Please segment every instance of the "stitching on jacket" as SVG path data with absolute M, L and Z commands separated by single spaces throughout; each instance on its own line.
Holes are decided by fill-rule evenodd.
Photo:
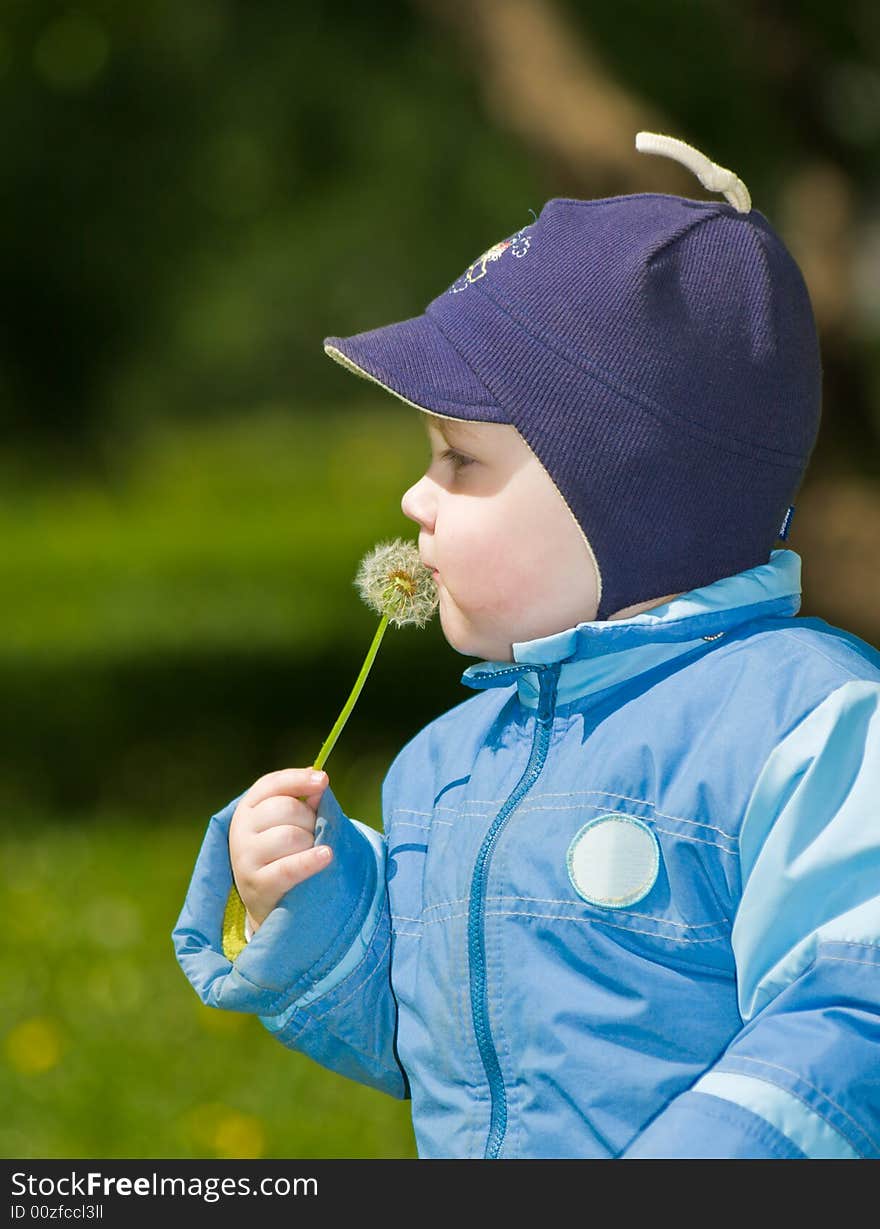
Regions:
M 595 790 L 576 791 L 571 797 L 580 794 L 594 794 L 621 799 L 625 801 L 634 802 L 650 807 L 654 815 L 684 823 L 705 828 L 714 831 L 731 840 L 739 839 L 734 835 L 726 832 L 715 825 L 707 824 L 687 818 L 663 812 L 646 800 L 624 795 L 609 791 Z M 535 797 L 557 797 L 555 794 L 548 793 L 541 795 L 535 795 Z
M 389 951 L 391 938 L 390 933 L 382 950 L 375 957 L 375 963 L 360 983 L 344 998 L 338 1000 L 321 1012 L 310 1012 L 315 1020 L 322 1020 L 332 1013 L 336 1012 L 345 1005 L 366 986 L 372 977 L 383 967 L 385 954 Z M 353 978 L 356 970 L 361 968 L 364 963 L 363 959 L 352 973 L 332 988 L 328 993 L 333 994 Z M 316 1002 L 321 1002 L 320 998 Z
M 425 825 L 419 824 L 409 821 L 396 821 L 393 825 L 394 829 L 404 826 L 411 827 L 419 831 L 430 832 L 432 827 L 440 825 L 445 826 L 454 826 L 453 821 L 445 820 L 435 819 L 432 824 Z
M 562 920 L 583 924 L 598 923 L 602 925 L 624 930 L 630 933 L 644 934 L 656 939 L 677 943 L 705 944 L 722 942 L 726 939 L 724 935 L 707 939 L 689 939 L 682 936 L 667 936 L 648 931 L 613 923 L 602 918 L 583 918 L 567 917 L 561 918 L 557 915 L 551 915 L 521 911 L 486 910 L 486 916 L 517 916 L 543 918 L 557 921 Z
M 294 1008 L 286 1025 L 275 1035 L 279 1038 L 286 1037 L 285 1044 L 289 1047 L 293 1047 L 295 1042 L 299 1039 L 306 1030 L 311 1022 L 309 1017 L 303 1013 L 300 1009 Z M 292 1030 L 295 1023 L 300 1026 L 296 1031 Z M 264 1012 L 260 1015 L 279 1014 Z
M 840 962 L 864 964 L 874 968 L 880 967 L 877 961 L 860 960 L 850 957 L 842 957 L 834 956 L 818 952 L 816 958 L 817 961 L 821 959 L 831 960 Z M 868 943 L 845 940 L 828 940 L 825 942 L 840 942 L 847 943 L 852 945 L 880 951 L 880 945 Z
M 862 1136 L 868 1140 L 879 1153 L 880 1147 L 867 1131 L 828 1095 L 807 1080 L 801 1072 L 794 1071 L 782 1065 L 744 1055 L 730 1055 L 729 1058 L 739 1062 L 751 1063 L 779 1070 L 794 1076 L 840 1112 L 855 1128 Z
M 791 1159 L 787 1153 L 783 1153 L 781 1145 L 774 1139 L 773 1135 L 781 1136 L 799 1152 L 803 1152 L 788 1136 L 751 1110 L 716 1094 L 690 1089 L 688 1094 L 703 1098 L 708 1102 L 718 1103 L 717 1105 L 701 1104 L 700 1114 L 716 1119 L 726 1126 L 730 1126 L 730 1108 L 732 1104 L 742 1115 L 749 1114 L 749 1119 L 738 1118 L 734 1125 L 736 1129 L 753 1138 L 772 1153 L 778 1159 Z M 627 1147 L 637 1142 L 637 1135 Z M 760 1123 L 751 1120 L 760 1117 Z M 683 1159 L 670 1156 L 665 1159 Z
M 463 813 L 460 807 L 452 807 L 439 804 L 433 811 L 422 811 L 409 808 L 394 808 L 391 815 L 408 813 L 432 818 L 437 810 L 447 810 L 457 814 Z M 506 797 L 496 801 L 490 800 L 468 800 L 468 804 L 485 806 L 490 809 L 484 812 L 473 812 L 476 817 L 487 817 L 491 814 L 494 814 L 494 810 L 506 802 Z
M 807 1100 L 795 1091 L 764 1076 L 757 1075 L 753 1077 L 743 1077 L 758 1079 L 772 1087 L 794 1097 L 799 1101 L 811 1112 L 815 1114 L 828 1124 L 837 1135 L 843 1135 L 839 1128 L 819 1109 L 815 1106 L 810 1104 Z M 723 1062 L 715 1068 L 716 1071 L 724 1073 Z M 846 1140 L 849 1145 L 856 1148 L 852 1141 Z M 856 1149 L 860 1155 L 864 1156 L 860 1149 Z M 740 1074 L 735 1071 L 730 1074 Z M 695 1091 L 703 1091 L 699 1089 Z M 754 1113 L 759 1111 L 751 1111 Z
M 603 917 L 575 917 L 566 915 L 550 914 L 528 911 L 513 911 L 493 909 L 487 909 L 485 916 L 514 916 L 529 917 L 581 924 L 597 924 L 623 930 L 629 933 L 642 934 L 652 938 L 678 944 L 684 943 L 699 944 L 724 942 L 728 939 L 726 934 L 710 938 L 692 939 L 681 936 L 665 935 L 608 921 Z M 454 919 L 468 916 L 468 911 L 453 913 L 445 917 L 422 922 L 423 929 L 430 925 L 442 924 Z M 421 937 L 411 932 L 400 932 L 406 937 Z
M 730 856 L 740 858 L 739 850 L 729 849 L 717 842 L 702 838 L 662 828 L 655 823 L 652 817 L 633 816 L 632 818 L 640 818 L 651 822 L 655 831 L 680 839 L 717 848 Z M 595 804 L 584 803 L 568 808 L 557 805 L 550 807 L 515 807 L 516 814 L 522 815 L 543 810 L 548 811 L 577 810 L 585 808 L 592 809 L 596 811 L 608 811 L 607 807 L 599 807 Z M 455 812 L 462 818 L 488 818 L 489 814 L 468 813 L 463 811 Z M 435 824 L 444 824 L 444 826 L 455 826 L 447 821 L 435 821 Z M 629 815 L 628 812 L 618 810 L 609 813 L 624 815 Z M 424 831 L 430 831 L 430 828 L 419 828 Z M 732 840 L 737 838 L 726 838 Z M 399 822 L 396 826 L 401 826 Z
M 717 848 L 730 856 L 738 859 L 740 855 L 739 851 L 728 849 L 719 843 L 701 838 L 690 836 L 662 828 L 654 824 L 654 830 L 677 839 L 701 844 L 712 847 Z
M 300 999 L 309 991 L 305 989 L 296 992 L 296 997 L 291 1000 L 289 992 L 278 996 L 271 1009 L 258 1013 L 264 1015 L 275 1015 L 293 1006 L 295 1014 L 305 1018 L 320 1019 L 328 1012 L 336 1009 L 335 1005 L 324 1012 L 312 1012 L 310 1003 L 302 1007 L 298 1006 Z M 365 963 L 369 960 L 375 936 L 379 928 L 378 924 L 371 937 L 368 946 L 361 959 L 347 975 L 316 998 L 311 1001 L 320 1005 L 327 997 L 336 993 L 361 971 Z M 365 978 L 364 985 L 375 970 L 374 968 Z M 390 937 L 382 953 L 389 947 Z
M 682 923 L 653 915 L 647 915 L 626 908 L 625 916 L 630 917 L 637 917 L 647 920 L 652 920 L 685 929 L 699 929 L 729 923 L 730 919 L 724 916 L 714 921 L 699 923 Z M 538 898 L 508 894 L 502 895 L 487 895 L 485 900 L 498 902 L 511 901 L 520 901 L 526 903 L 546 903 L 573 906 L 578 906 L 580 902 L 570 899 Z M 467 903 L 468 898 L 462 898 L 458 900 L 443 902 L 426 906 L 423 912 Z M 425 918 L 413 918 L 392 914 L 393 919 L 416 922 L 423 922 Z M 559 917 L 568 918 L 567 914 Z M 424 924 L 431 924 L 432 919 Z M 592 906 L 597 909 L 602 906 Z M 620 916 L 618 911 L 614 916 Z
M 633 802 L 651 809 L 653 815 L 713 831 L 732 841 L 739 840 L 737 835 L 728 833 L 717 826 L 663 812 L 647 800 L 608 791 L 592 790 L 557 792 L 536 792 L 529 795 L 532 800 L 559 798 L 575 798 L 583 796 L 592 795 L 616 798 L 624 801 Z M 489 813 L 466 812 L 461 808 L 439 804 L 433 811 L 446 810 L 458 815 L 468 815 L 472 817 L 486 817 Z M 494 807 L 502 804 L 506 799 L 493 800 L 467 799 L 467 805 Z M 435 812 L 421 811 L 408 808 L 394 808 L 391 815 L 408 813 L 431 818 Z M 521 809 L 554 809 L 530 807 Z M 602 809 L 593 804 L 583 804 L 591 805 L 596 809 Z
M 424 913 L 434 909 L 449 907 L 453 907 L 456 905 L 469 903 L 469 897 L 446 901 L 424 907 Z M 412 919 L 415 920 L 423 920 L 421 919 Z M 574 902 L 566 902 L 569 903 L 576 903 Z
M 452 913 L 447 916 L 438 919 L 420 920 L 422 927 L 435 924 L 440 924 L 454 919 L 468 916 L 468 909 L 457 913 Z
M 872 682 L 877 683 L 877 680 L 865 679 L 855 674 L 841 663 L 835 661 L 813 644 L 803 639 L 788 629 L 779 629 L 779 634 L 794 638 L 807 649 L 823 658 L 836 668 L 844 670 L 850 677 L 856 681 L 863 682 Z M 833 692 L 830 692 L 820 703 L 824 702 L 824 699 L 828 699 Z
M 731 921 L 726 917 L 721 917 L 715 921 L 700 923 L 681 923 L 653 915 L 646 915 L 626 908 L 625 917 L 638 917 L 648 920 L 654 920 L 665 924 L 687 929 L 699 929 L 723 924 Z M 517 900 L 538 903 L 565 904 L 570 906 L 579 903 L 575 901 L 562 899 L 525 897 L 510 895 L 503 896 L 487 896 L 487 900 Z M 615 916 L 620 916 L 620 910 L 615 910 Z M 602 906 L 593 906 L 600 909 Z
M 839 962 L 861 964 L 876 969 L 880 968 L 880 964 L 876 961 L 860 960 L 853 958 L 849 958 L 830 956 L 818 956 L 817 959 L 825 959 Z
M 650 822 L 653 826 L 655 831 L 663 832 L 679 839 L 710 845 L 731 854 L 736 851 L 726 849 L 723 845 L 707 839 L 676 832 L 659 827 L 652 816 L 632 816 L 629 812 L 622 810 L 614 810 L 589 803 L 582 803 L 575 806 L 565 806 L 557 804 L 551 807 L 535 806 L 528 806 L 516 809 L 520 815 L 540 811 L 557 811 L 590 809 L 611 814 L 624 816 L 635 819 L 640 819 L 644 822 Z M 734 841 L 737 838 L 725 838 Z

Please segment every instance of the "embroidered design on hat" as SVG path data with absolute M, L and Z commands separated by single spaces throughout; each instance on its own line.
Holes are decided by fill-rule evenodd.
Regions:
M 465 289 L 469 285 L 485 276 L 488 265 L 500 259 L 508 250 L 514 258 L 521 258 L 527 254 L 531 240 L 525 232 L 534 224 L 529 224 L 511 236 L 493 245 L 478 257 L 452 285 L 449 289 L 449 293 L 457 293 Z
M 591 904 L 611 908 L 623 908 L 644 898 L 651 890 L 659 874 L 660 852 L 656 836 L 647 824 L 637 818 L 620 814 L 606 814 L 590 820 L 576 833 L 567 850 L 566 861 L 570 881 L 579 895 Z

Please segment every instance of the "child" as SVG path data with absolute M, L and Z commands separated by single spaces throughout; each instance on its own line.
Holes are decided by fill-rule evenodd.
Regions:
M 283 1045 L 398 1098 L 410 1098 L 419 1156 L 478 1158 L 870 1158 L 880 1153 L 880 652 L 819 618 L 799 618 L 801 557 L 772 543 L 787 536 L 796 495 L 818 434 L 822 369 L 809 297 L 796 263 L 737 177 L 673 138 L 654 137 L 652 150 L 682 159 L 724 202 L 650 193 L 587 201 L 551 199 L 534 222 L 489 250 L 418 317 L 324 345 L 331 356 L 424 413 L 436 452 L 428 471 L 403 497 L 403 512 L 418 524 L 421 558 L 436 571 L 443 633 L 459 653 L 480 658 L 461 678 L 476 694 L 429 724 L 396 755 L 382 786 L 383 835 L 344 814 L 323 773 L 310 784 L 306 768 L 271 771 L 211 818 L 173 939 L 181 967 L 206 1005 L 255 1013 Z M 223 952 L 220 928 L 233 877 L 248 910 L 247 944 L 232 963 Z

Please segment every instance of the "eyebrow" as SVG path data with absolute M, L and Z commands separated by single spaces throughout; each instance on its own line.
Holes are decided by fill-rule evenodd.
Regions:
M 469 425 L 462 421 L 443 418 L 437 415 L 429 414 L 424 411 L 420 411 L 421 418 L 426 427 L 430 424 L 434 425 L 448 443 L 454 443 L 449 434 L 461 436 L 465 441 L 470 440 L 476 444 L 478 438 Z

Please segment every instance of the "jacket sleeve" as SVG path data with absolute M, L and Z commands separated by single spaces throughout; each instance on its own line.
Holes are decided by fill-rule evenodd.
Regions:
M 776 746 L 761 772 L 751 796 L 740 835 L 742 892 L 732 931 L 742 1029 L 690 1089 L 672 1100 L 626 1147 L 621 1158 L 856 1159 L 880 1157 L 880 853 L 880 683 L 856 679 L 837 688 Z
M 385 837 L 368 826 L 345 816 L 329 786 L 323 794 L 316 818 L 315 842 L 328 844 L 335 854 L 330 866 L 286 892 L 233 962 L 223 954 L 222 919 L 233 880 L 228 844 L 229 826 L 241 794 L 211 818 L 193 873 L 183 908 L 172 934 L 177 960 L 202 1002 L 213 1007 L 256 1014 L 267 1029 L 286 1047 L 303 1052 L 325 1067 L 401 1099 L 409 1098 L 409 1084 L 396 1056 L 396 1004 L 390 984 L 390 921 L 385 874 Z

